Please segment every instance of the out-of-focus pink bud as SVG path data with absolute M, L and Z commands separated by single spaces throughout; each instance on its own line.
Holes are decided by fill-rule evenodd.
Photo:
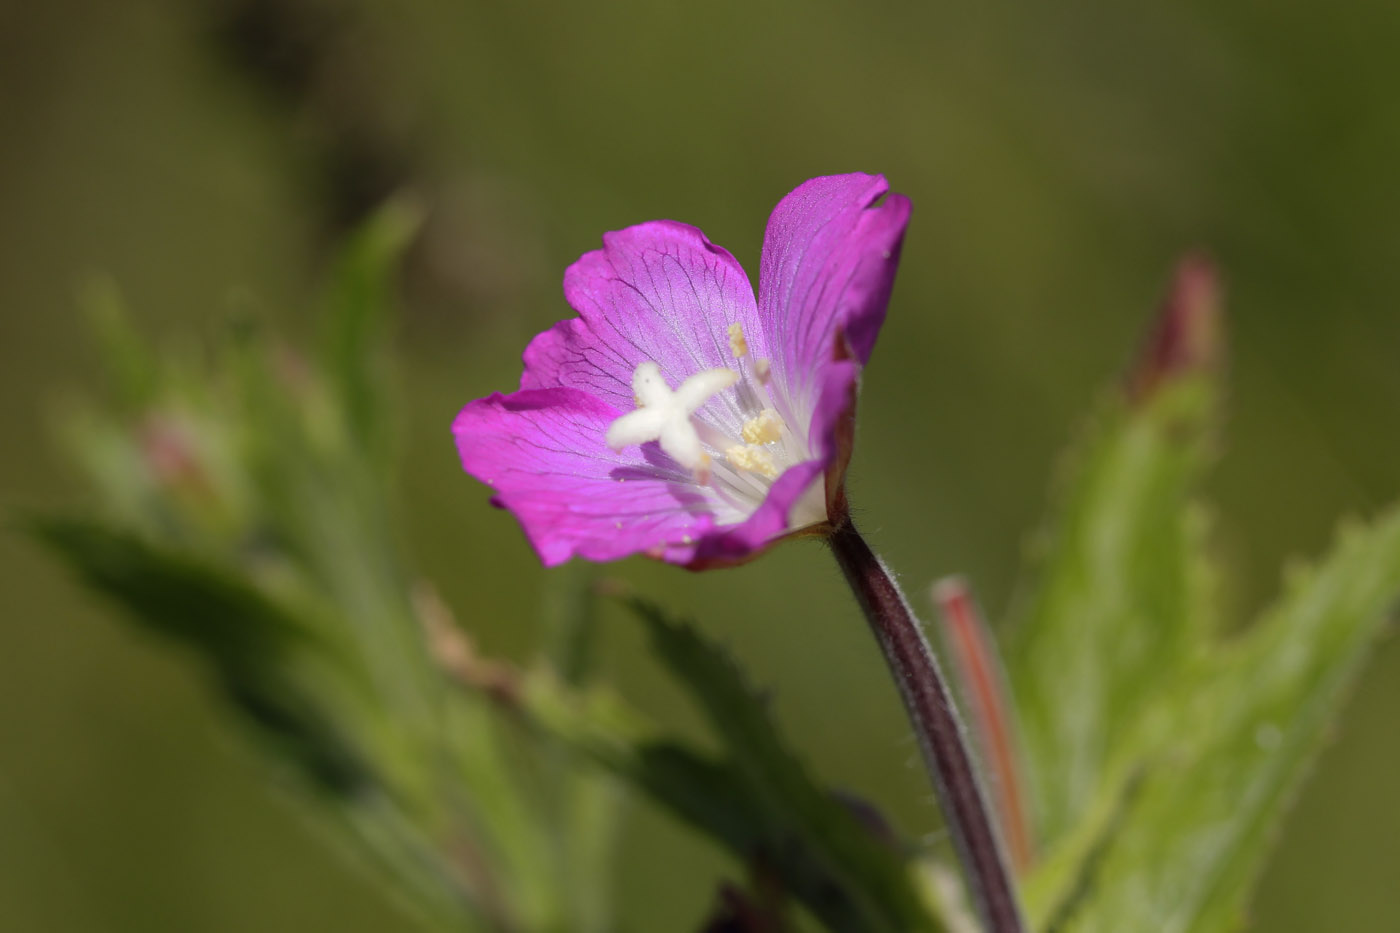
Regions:
M 1223 359 L 1223 334 L 1221 288 L 1215 265 L 1204 254 L 1192 253 L 1182 258 L 1177 267 L 1168 293 L 1160 309 L 1152 332 L 1129 375 L 1127 387 L 1129 397 L 1135 404 L 1146 401 L 1167 382 L 1186 375 L 1215 369 Z

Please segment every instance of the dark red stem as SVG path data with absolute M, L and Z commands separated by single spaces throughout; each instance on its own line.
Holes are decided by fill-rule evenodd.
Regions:
M 896 582 L 847 517 L 837 525 L 829 538 L 830 545 L 871 626 L 902 696 L 975 901 L 989 933 L 1024 933 L 1025 929 L 1009 870 L 979 784 L 962 727 L 950 693 L 922 631 Z

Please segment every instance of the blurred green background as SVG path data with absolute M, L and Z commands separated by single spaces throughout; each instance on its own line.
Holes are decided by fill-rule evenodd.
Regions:
M 1274 592 L 1283 562 L 1320 551 L 1341 514 L 1367 514 L 1400 493 L 1400 112 L 1400 6 L 1384 0 L 1332 5 L 1082 0 L 1044 9 L 1007 3 L 356 3 L 303 0 L 55 0 L 0 7 L 0 506 L 75 505 L 85 494 L 49 438 L 66 398 L 101 391 L 77 293 L 94 274 L 117 281 L 143 329 L 187 343 L 245 309 L 296 335 L 310 332 L 314 292 L 335 237 L 387 192 L 406 186 L 434 211 L 406 270 L 401 331 L 406 544 L 489 651 L 518 657 L 530 647 L 543 573 L 514 525 L 458 467 L 448 425 L 466 400 L 514 385 L 527 338 L 569 312 L 558 290 L 563 268 L 611 228 L 665 216 L 697 223 L 755 273 L 764 220 L 779 196 L 811 174 L 880 170 L 917 205 L 888 322 L 865 383 L 851 494 L 864 528 L 921 603 L 927 582 L 955 570 L 968 573 L 993 616 L 1009 602 L 1025 536 L 1038 523 L 1059 451 L 1130 356 L 1178 252 L 1199 244 L 1214 253 L 1227 275 L 1233 357 L 1227 438 L 1211 485 L 1232 619 L 1247 620 Z M 320 844 L 317 830 L 220 728 L 219 711 L 181 660 L 120 626 L 31 545 L 0 536 L 0 691 L 0 930 L 391 930 L 412 928 L 363 871 Z M 724 637 L 774 693 L 777 714 L 826 778 L 872 797 L 914 835 L 936 830 L 937 816 L 880 659 L 821 547 L 797 544 L 738 571 L 693 575 L 635 559 L 614 571 Z M 1400 647 L 1386 642 L 1284 832 L 1256 908 L 1258 929 L 1388 929 L 1397 912 Z M 696 922 L 725 863 L 641 803 L 630 816 L 618 881 L 628 930 L 678 929 Z M 684 725 L 688 714 L 643 658 L 633 624 L 607 617 L 608 662 L 626 693 Z

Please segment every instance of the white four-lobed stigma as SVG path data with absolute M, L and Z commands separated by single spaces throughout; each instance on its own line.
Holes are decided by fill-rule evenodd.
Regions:
M 741 376 L 733 370 L 717 368 L 701 371 L 689 377 L 673 391 L 662 377 L 659 365 L 651 360 L 638 365 L 633 377 L 633 391 L 637 409 L 613 421 L 606 432 L 606 444 L 616 452 L 628 446 L 658 441 L 663 451 L 684 466 L 699 473 L 705 472 L 710 461 L 690 417 L 713 396 L 735 384 Z

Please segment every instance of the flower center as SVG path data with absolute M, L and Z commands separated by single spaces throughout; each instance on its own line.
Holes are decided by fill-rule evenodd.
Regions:
M 789 467 L 812 458 L 804 436 L 796 434 L 780 414 L 769 392 L 771 367 L 768 360 L 751 358 L 742 326 L 736 322 L 728 327 L 729 346 L 737 368 L 703 370 L 687 377 L 673 390 L 666 382 L 657 363 L 648 360 L 638 365 L 633 376 L 633 394 L 638 408 L 616 419 L 607 429 L 606 442 L 614 450 L 656 440 L 665 453 L 691 472 L 698 484 L 709 486 L 737 512 L 736 519 L 747 517 L 762 503 L 772 484 Z M 728 429 L 713 416 L 715 406 L 701 412 L 718 395 L 730 415 Z

